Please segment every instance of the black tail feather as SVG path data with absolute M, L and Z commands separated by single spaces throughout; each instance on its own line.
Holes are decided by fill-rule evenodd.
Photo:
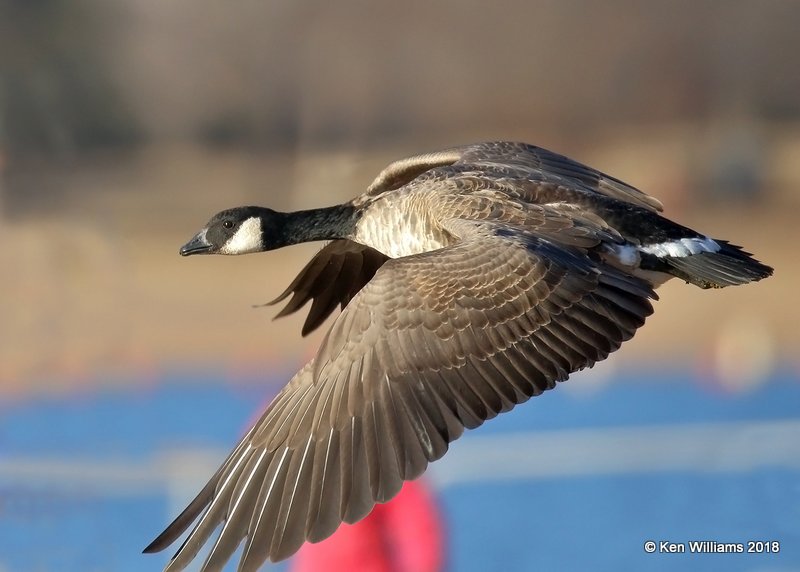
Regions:
M 720 288 L 733 285 L 739 285 L 760 280 L 773 274 L 773 268 L 761 263 L 740 247 L 721 240 L 715 240 L 721 247 L 718 252 L 705 252 L 683 257 L 664 257 L 659 260 L 666 265 L 665 270 L 677 277 L 703 288 Z

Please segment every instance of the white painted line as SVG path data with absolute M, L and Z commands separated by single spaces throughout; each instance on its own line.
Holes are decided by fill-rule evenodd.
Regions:
M 441 462 L 433 464 L 428 475 L 440 489 L 460 483 L 484 481 L 685 471 L 694 472 L 743 472 L 766 466 L 800 468 L 800 420 L 777 421 L 645 426 L 566 430 L 541 433 L 530 432 L 477 436 L 453 444 L 452 449 Z
M 800 420 L 721 423 L 574 429 L 543 432 L 500 433 L 489 435 L 472 435 L 453 444 L 444 459 L 433 464 L 426 475 L 437 488 L 446 488 L 455 484 L 525 479 L 672 472 L 676 471 L 729 473 L 744 472 L 760 467 L 782 467 L 800 470 Z M 194 495 L 224 459 L 227 452 L 220 449 L 165 451 L 147 462 L 82 460 L 73 458 L 7 457 L 0 461 L 0 488 L 80 489 L 115 496 L 167 493 L 170 497 Z

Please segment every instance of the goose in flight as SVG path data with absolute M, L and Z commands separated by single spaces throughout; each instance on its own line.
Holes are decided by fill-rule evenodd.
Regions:
M 168 572 L 184 569 L 219 527 L 218 534 L 201 570 L 219 571 L 244 540 L 238 571 L 256 571 L 265 560 L 278 561 L 293 555 L 305 541 L 317 542 L 331 535 L 342 522 L 353 523 L 366 516 L 376 503 L 389 501 L 405 481 L 419 477 L 463 433 L 566 380 L 569 374 L 600 362 L 634 334 L 653 310 L 654 289 L 672 276 L 706 289 L 743 284 L 770 276 L 774 271 L 734 244 L 712 238 L 663 218 L 661 202 L 610 176 L 550 151 L 522 143 L 494 142 L 460 147 L 396 161 L 381 172 L 365 193 L 342 205 L 289 213 L 251 206 L 221 211 L 179 251 L 181 255 L 257 253 L 307 241 L 329 240 L 276 301 L 291 297 L 281 316 L 312 303 L 302 331 L 305 336 L 341 306 L 315 357 L 291 379 L 187 508 L 144 551 L 161 551 L 194 526 L 166 568 Z

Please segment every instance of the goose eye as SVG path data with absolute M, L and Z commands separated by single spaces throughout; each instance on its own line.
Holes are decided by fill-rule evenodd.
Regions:
M 224 228 L 229 229 L 230 229 L 234 226 L 232 221 L 228 220 L 227 220 L 223 222 L 223 224 Z

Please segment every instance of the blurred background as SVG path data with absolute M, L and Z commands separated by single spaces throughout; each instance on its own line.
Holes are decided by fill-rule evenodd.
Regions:
M 222 3 L 205 0 L 2 0 L 0 4 L 0 570 L 158 570 L 169 555 L 143 556 L 138 553 L 201 487 L 256 413 L 314 352 L 323 332 L 300 338 L 301 315 L 271 322 L 275 309 L 251 307 L 276 297 L 320 245 L 304 245 L 258 256 L 179 259 L 176 250 L 220 208 L 256 203 L 284 210 L 329 205 L 361 193 L 384 165 L 400 157 L 479 140 L 516 139 L 551 148 L 614 175 L 662 199 L 670 218 L 741 245 L 777 270 L 762 284 L 707 292 L 673 281 L 660 290 L 661 300 L 647 326 L 612 359 L 463 438 L 428 474 L 445 532 L 445 568 L 454 571 L 562 569 L 800 570 L 800 312 L 796 303 L 800 192 L 799 2 L 749 0 L 648 2 L 511 1 L 496 5 L 465 0 L 391 3 L 287 1 Z M 642 549 L 645 540 L 781 541 L 780 554 L 648 555 Z

